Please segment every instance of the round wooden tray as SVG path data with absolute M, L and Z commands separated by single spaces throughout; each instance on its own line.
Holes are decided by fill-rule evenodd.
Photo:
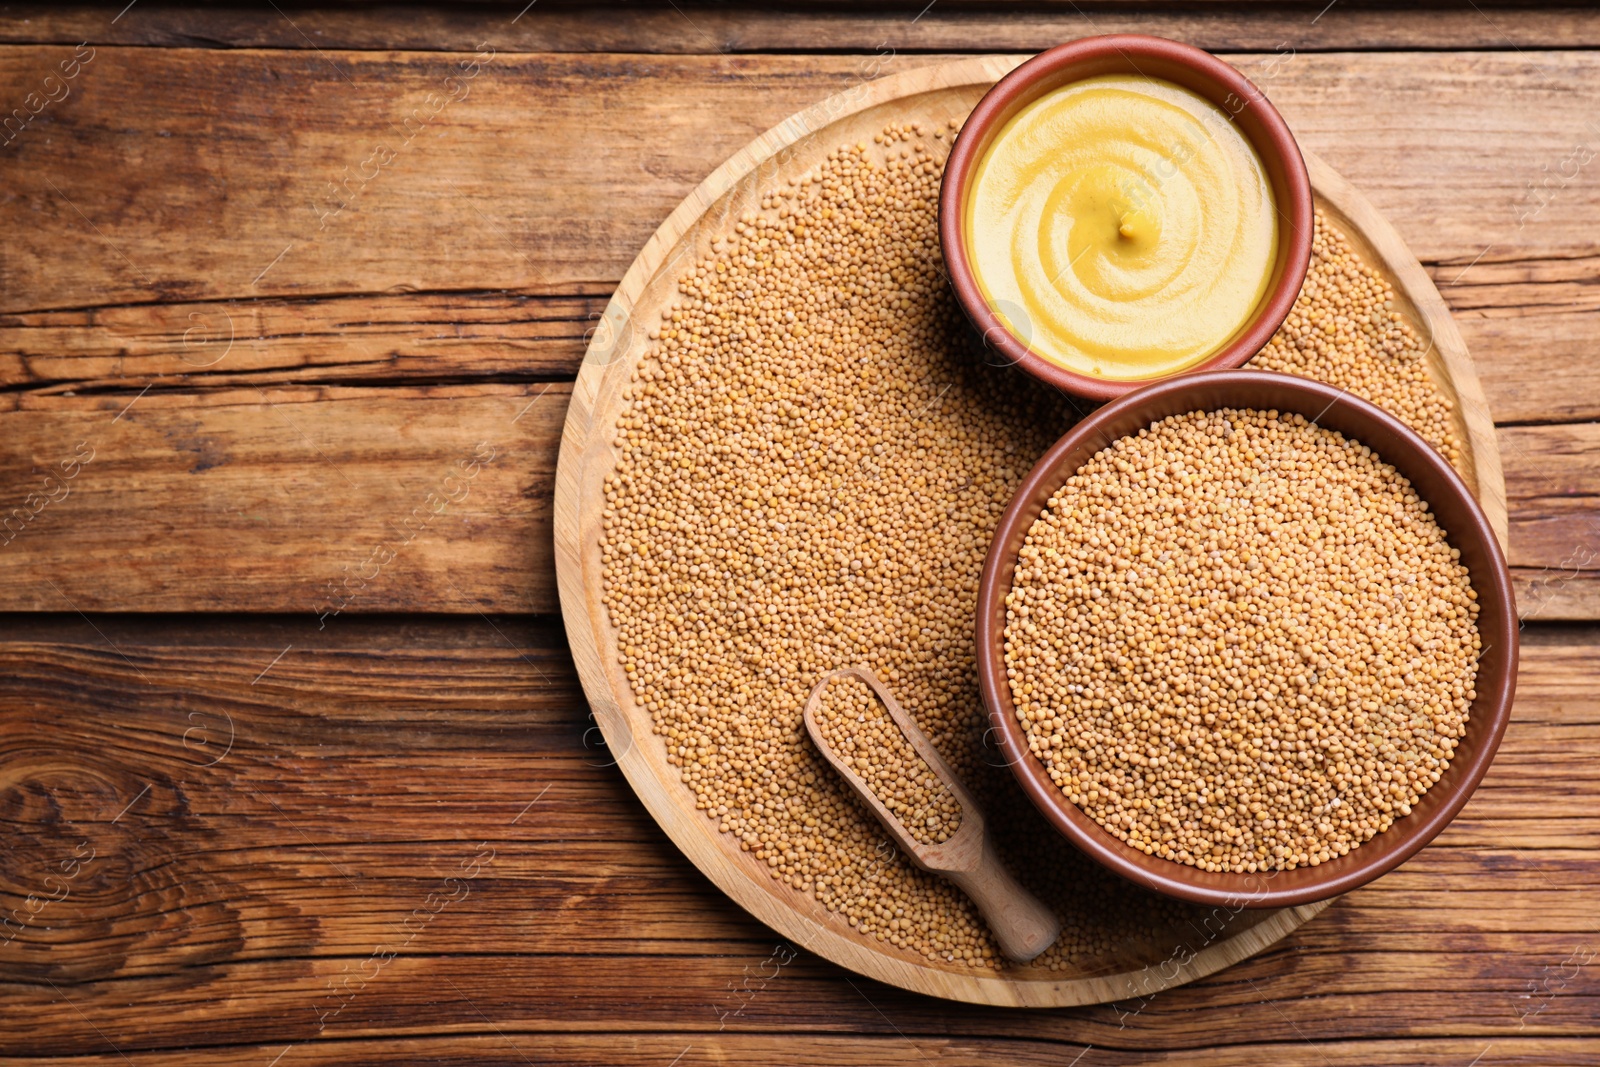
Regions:
M 677 846 L 726 894 L 795 944 L 863 975 L 911 990 L 964 1001 L 1009 1006 L 1067 1006 L 1139 997 L 1207 975 L 1264 949 L 1318 913 L 1328 902 L 1269 912 L 1244 912 L 1230 922 L 1231 931 L 1194 951 L 1156 942 L 1126 957 L 1135 960 L 1077 974 L 1023 969 L 993 974 L 946 966 L 863 937 L 807 895 L 787 887 L 695 807 L 695 796 L 672 765 L 646 711 L 636 705 L 616 655 L 615 636 L 602 602 L 599 527 L 604 504 L 603 481 L 616 462 L 611 433 L 624 406 L 621 387 L 648 347 L 647 330 L 675 299 L 678 264 L 692 261 L 743 212 L 760 209 L 760 192 L 808 170 L 840 143 L 867 142 L 888 123 L 914 121 L 937 125 L 963 120 L 986 90 L 1024 57 L 983 57 L 952 62 L 862 84 L 793 116 L 747 145 L 705 179 L 664 222 L 633 262 L 603 317 L 575 383 L 560 450 L 555 493 L 555 553 L 563 615 L 577 669 L 597 722 L 616 761 L 646 807 Z M 1386 271 L 1415 327 L 1431 341 L 1430 364 L 1438 383 L 1457 400 L 1458 431 L 1468 450 L 1467 475 L 1504 544 L 1506 525 L 1504 488 L 1490 419 L 1470 357 L 1435 287 L 1393 229 L 1350 184 L 1308 152 L 1307 161 L 1318 201 L 1369 261 Z

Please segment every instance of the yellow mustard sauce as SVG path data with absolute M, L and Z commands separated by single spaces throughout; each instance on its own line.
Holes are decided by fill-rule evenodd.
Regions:
M 1026 106 L 995 137 L 976 169 L 968 190 L 966 246 L 977 283 L 1008 329 L 1037 354 L 1070 370 L 1109 379 L 1132 380 L 1161 376 L 1195 365 L 1226 345 L 1248 321 L 1271 281 L 1277 245 L 1277 215 L 1266 173 L 1253 147 L 1219 107 L 1174 83 L 1135 75 L 1109 75 L 1064 85 Z

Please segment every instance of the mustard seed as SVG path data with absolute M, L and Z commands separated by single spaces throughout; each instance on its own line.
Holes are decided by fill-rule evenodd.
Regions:
M 984 754 L 985 716 L 977 684 L 972 623 L 979 577 L 994 527 L 1025 471 L 1074 418 L 1069 404 L 983 362 L 943 276 L 937 229 L 938 191 L 948 139 L 919 141 L 915 128 L 895 124 L 868 146 L 841 146 L 791 184 L 768 190 L 679 275 L 677 301 L 651 330 L 652 344 L 628 381 L 602 520 L 603 593 L 622 669 L 697 807 L 775 879 L 840 916 L 865 939 L 949 966 L 994 969 L 1002 957 L 965 894 L 909 862 L 811 744 L 801 717 L 815 680 L 840 667 L 865 666 L 882 678 L 986 811 L 1003 859 L 1062 918 L 1064 934 L 1033 966 L 1056 970 L 1105 966 L 1126 944 L 1149 943 L 1189 914 L 1181 905 L 1129 889 L 1066 846 L 1021 793 L 997 753 Z
M 1457 469 L 1464 467 L 1464 450 L 1453 420 L 1454 404 L 1433 379 L 1428 362 L 1429 349 L 1397 306 L 1396 293 L 1378 271 L 1363 261 L 1350 242 L 1318 208 L 1316 212 L 1311 261 L 1299 297 L 1276 334 L 1249 365 L 1250 369 L 1272 370 L 1318 380 L 1340 387 L 1389 411 L 1435 447 Z
M 1327 862 L 1390 828 L 1440 778 L 1465 732 L 1480 647 L 1477 600 L 1460 557 L 1408 481 L 1367 447 L 1294 414 L 1225 409 L 1168 417 L 1099 451 L 1054 494 L 1026 537 L 1007 602 L 1005 661 L 1014 704 L 1032 750 L 1067 797 L 1110 833 L 1147 853 L 1212 871 L 1285 870 Z

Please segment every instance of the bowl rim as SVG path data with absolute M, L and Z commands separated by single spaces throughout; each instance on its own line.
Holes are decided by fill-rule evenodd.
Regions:
M 1300 294 L 1312 247 L 1314 202 L 1306 164 L 1291 130 L 1263 92 L 1233 66 L 1200 48 L 1164 38 L 1140 34 L 1109 34 L 1079 39 L 1049 48 L 1011 70 L 986 93 L 967 118 L 947 158 L 939 196 L 939 233 L 943 255 L 958 302 L 987 346 L 1030 375 L 1074 395 L 1097 401 L 1110 400 L 1152 383 L 1186 373 L 1242 366 L 1272 338 Z M 983 296 L 966 254 L 963 223 L 967 186 L 992 136 L 1020 107 L 1057 85 L 1060 74 L 1072 67 L 1120 60 L 1138 74 L 1137 58 L 1183 68 L 1217 91 L 1212 102 L 1227 110 L 1231 99 L 1240 102 L 1231 117 L 1245 116 L 1245 134 L 1271 173 L 1273 159 L 1281 163 L 1288 202 L 1274 202 L 1279 216 L 1279 241 L 1284 263 L 1272 288 L 1264 295 L 1246 326 L 1203 362 L 1163 376 L 1143 379 L 1107 379 L 1081 374 L 1039 356 L 1009 330 Z M 1275 201 L 1282 199 L 1274 185 Z
M 1163 380 L 1101 407 L 1072 428 L 1046 452 L 1020 484 L 997 525 L 980 580 L 976 621 L 976 654 L 980 688 L 992 730 L 1019 785 L 1045 817 L 1071 844 L 1111 871 L 1152 891 L 1191 902 L 1237 908 L 1286 907 L 1323 900 L 1357 888 L 1403 863 L 1432 840 L 1461 811 L 1491 764 L 1510 716 L 1517 672 L 1519 622 L 1504 554 L 1480 505 L 1450 464 L 1409 427 L 1376 406 L 1324 383 L 1273 372 L 1232 370 Z M 1012 587 L 1017 554 L 1045 499 L 1094 453 L 1134 429 L 1105 429 L 1118 423 L 1144 426 L 1174 413 L 1237 406 L 1305 414 L 1313 423 L 1338 422 L 1333 428 L 1370 447 L 1411 481 L 1468 565 L 1480 607 L 1478 626 L 1484 641 L 1465 738 L 1443 778 L 1387 830 L 1332 861 L 1283 872 L 1213 873 L 1145 853 L 1117 839 L 1066 798 L 1031 751 L 1014 711 L 1004 663 L 1005 597 Z M 1253 390 L 1270 392 L 1279 403 L 1184 398 L 1202 394 L 1224 398 Z M 1439 511 L 1440 493 L 1423 493 L 1419 479 L 1443 487 L 1455 516 L 1447 524 Z M 1366 433 L 1343 428 L 1359 424 Z

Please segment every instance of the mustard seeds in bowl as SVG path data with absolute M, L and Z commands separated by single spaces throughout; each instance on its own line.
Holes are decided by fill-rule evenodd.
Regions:
M 1293 414 L 1224 409 L 1170 416 L 1097 452 L 1050 499 L 1023 542 L 1006 602 L 1004 637 L 1007 683 L 1030 749 L 1068 799 L 1112 835 L 1147 854 L 1216 872 L 1282 871 L 1327 862 L 1383 832 L 1439 780 L 1465 730 L 1479 654 L 1476 596 L 1456 551 L 1405 477 L 1362 444 Z

